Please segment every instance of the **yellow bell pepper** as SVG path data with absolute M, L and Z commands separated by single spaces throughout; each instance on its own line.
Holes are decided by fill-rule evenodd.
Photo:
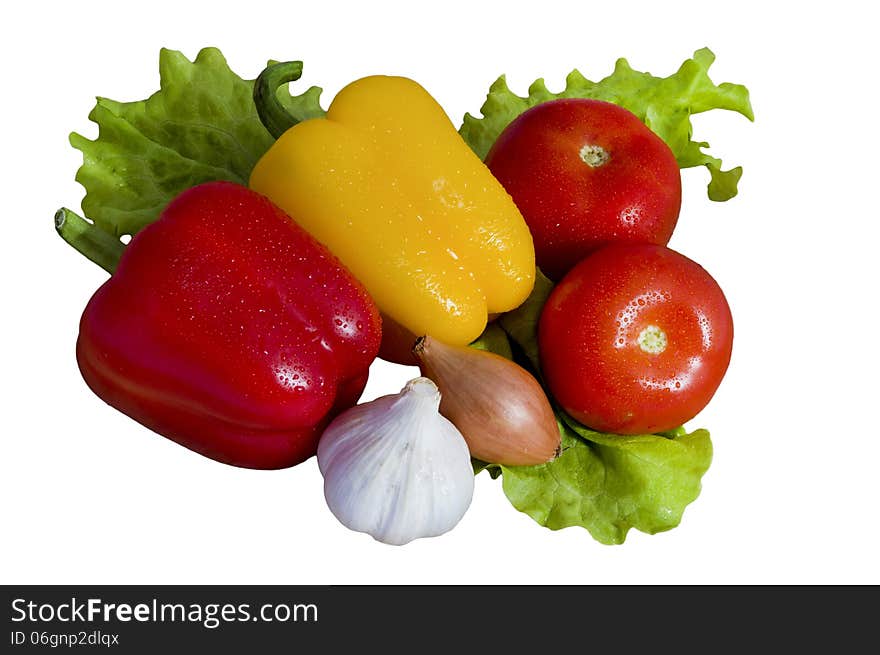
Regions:
M 517 308 L 532 290 L 535 272 L 534 247 L 526 223 L 509 195 L 459 135 L 440 105 L 418 83 L 403 77 L 373 76 L 354 81 L 338 93 L 324 118 L 308 119 L 285 129 L 286 115 L 275 94 L 277 83 L 299 78 L 299 70 L 282 70 L 274 78 L 258 80 L 255 96 L 264 123 L 281 136 L 252 170 L 250 188 L 268 197 L 335 254 L 368 290 L 384 315 L 416 335 L 429 335 L 446 343 L 464 345 L 481 335 L 489 315 Z

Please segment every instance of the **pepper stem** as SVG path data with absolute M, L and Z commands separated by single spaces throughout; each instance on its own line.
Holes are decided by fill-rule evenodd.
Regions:
M 254 83 L 253 97 L 260 120 L 273 137 L 277 139 L 287 130 L 297 124 L 299 120 L 288 111 L 279 100 L 277 92 L 281 85 L 297 80 L 301 77 L 303 65 L 301 61 L 274 63 L 263 70 Z
M 61 208 L 55 214 L 54 220 L 56 231 L 65 241 L 86 257 L 112 274 L 126 246 L 121 241 L 83 218 L 67 208 Z

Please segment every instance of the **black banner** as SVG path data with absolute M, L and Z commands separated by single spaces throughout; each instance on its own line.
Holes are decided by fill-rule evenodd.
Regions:
M 418 652 L 447 646 L 468 652 L 509 646 L 520 652 L 533 647 L 543 651 L 558 651 L 563 645 L 585 650 L 617 643 L 625 653 L 638 644 L 673 646 L 686 652 L 694 645 L 709 653 L 738 644 L 758 653 L 771 648 L 789 649 L 796 644 L 833 646 L 833 652 L 859 652 L 876 616 L 878 595 L 875 587 L 845 587 L 475 586 L 344 586 L 338 587 L 258 586 L 0 586 L 5 632 L 0 638 L 0 653 L 58 652 L 167 653 L 188 652 L 287 653 L 342 645 L 383 650 L 377 652 Z

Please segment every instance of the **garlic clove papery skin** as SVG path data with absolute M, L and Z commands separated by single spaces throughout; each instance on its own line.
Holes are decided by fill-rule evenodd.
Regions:
M 401 545 L 418 538 L 437 536 L 450 530 L 458 523 L 470 505 L 474 488 L 474 475 L 467 444 L 458 429 L 439 413 L 440 392 L 430 379 L 419 377 L 407 383 L 399 394 L 385 396 L 349 409 L 335 418 L 323 433 L 319 443 L 317 456 L 319 468 L 324 478 L 325 499 L 331 511 L 342 524 L 353 530 L 366 533 L 386 544 Z

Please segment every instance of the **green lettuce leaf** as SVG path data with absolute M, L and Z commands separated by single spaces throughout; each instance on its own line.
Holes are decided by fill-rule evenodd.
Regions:
M 507 333 L 496 323 L 489 323 L 484 331 L 479 338 L 470 344 L 470 347 L 495 353 L 509 359 L 513 359 L 513 355 Z
M 472 465 L 475 475 L 483 471 L 483 470 L 487 471 L 492 479 L 497 479 L 501 474 L 501 468 L 499 465 L 491 464 L 475 458 L 471 458 Z
M 711 464 L 712 448 L 709 432 L 701 428 L 689 433 L 682 427 L 663 434 L 629 436 L 600 433 L 580 424 L 561 409 L 556 407 L 557 422 L 561 435 L 563 453 L 553 461 L 535 466 L 509 467 L 473 460 L 475 474 L 485 470 L 494 478 L 501 476 L 503 491 L 513 506 L 544 526 L 554 530 L 576 526 L 584 528 L 598 541 L 605 544 L 621 544 L 631 528 L 650 534 L 672 529 L 679 524 L 686 506 L 699 496 L 703 476 Z M 541 379 L 537 332 L 541 313 L 554 284 L 538 270 L 532 293 L 520 307 L 500 317 L 472 346 L 495 352 L 519 363 Z M 496 333 L 499 325 L 508 338 L 506 342 Z
M 204 48 L 192 63 L 180 52 L 162 48 L 159 56 L 160 90 L 144 101 L 120 102 L 100 97 L 88 118 L 99 125 L 98 139 L 90 140 L 76 133 L 71 134 L 69 142 L 83 153 L 83 163 L 75 177 L 87 190 L 82 203 L 83 211 L 99 228 L 115 236 L 135 233 L 155 219 L 171 199 L 183 190 L 202 182 L 224 180 L 246 184 L 252 167 L 274 140 L 260 122 L 252 99 L 253 81 L 240 79 L 229 67 L 221 52 L 215 48 Z M 312 87 L 300 96 L 292 96 L 286 91 L 280 92 L 280 100 L 300 120 L 324 114 L 320 104 L 320 88 Z
M 567 76 L 565 90 L 555 94 L 550 92 L 541 78 L 530 86 L 526 97 L 517 96 L 508 87 L 504 75 L 491 85 L 487 99 L 481 109 L 482 119 L 466 114 L 459 133 L 482 160 L 505 127 L 523 111 L 542 102 L 557 98 L 590 98 L 613 102 L 633 112 L 669 145 L 681 168 L 704 165 L 711 175 L 708 190 L 709 198 L 716 201 L 725 201 L 735 196 L 742 170 L 739 166 L 724 172 L 721 160 L 704 152 L 709 143 L 692 140 L 691 115 L 715 109 L 736 111 L 750 120 L 754 119 L 747 88 L 741 85 L 728 83 L 714 84 L 707 73 L 716 56 L 707 47 L 695 52 L 692 59 L 687 59 L 673 75 L 663 78 L 632 69 L 625 59 L 619 59 L 612 74 L 598 82 L 591 82 L 575 69 Z
M 698 497 L 701 489 L 701 479 L 711 463 L 712 447 L 708 432 L 701 429 L 687 434 L 681 429 L 677 435 L 649 435 L 627 436 L 602 434 L 588 429 L 567 417 L 559 419 L 563 451 L 559 457 L 546 464 L 524 467 L 502 467 L 502 488 L 512 505 L 542 525 L 554 530 L 575 526 L 586 528 L 594 539 L 604 544 L 621 544 L 631 528 L 650 534 L 672 529 L 680 523 L 685 507 Z
M 528 360 L 533 373 L 540 373 L 539 357 L 537 336 L 538 324 L 543 307 L 552 292 L 553 282 L 542 273 L 540 269 L 536 269 L 535 283 L 529 296 L 518 308 L 502 315 L 498 321 L 510 338 L 521 350 Z

